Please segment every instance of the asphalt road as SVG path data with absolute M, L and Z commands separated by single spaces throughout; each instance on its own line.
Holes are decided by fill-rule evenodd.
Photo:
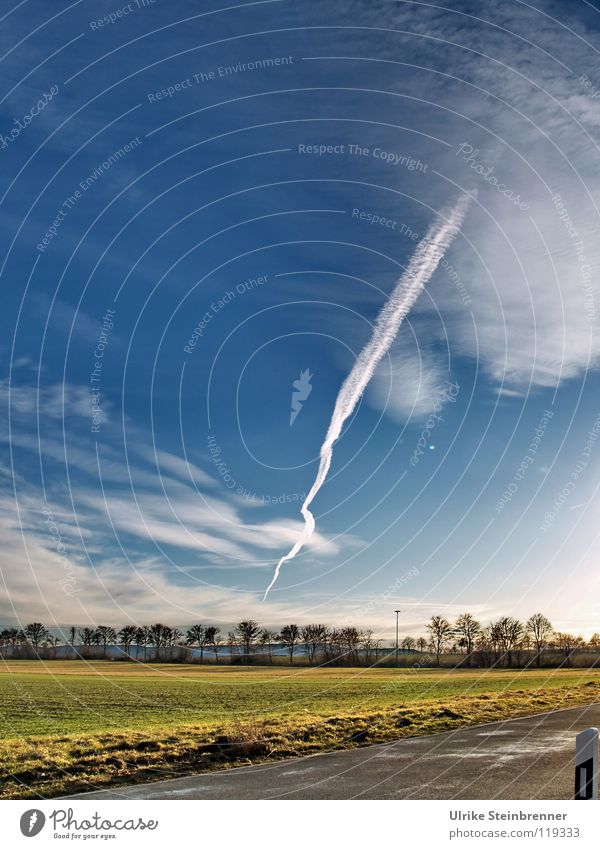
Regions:
M 185 777 L 164 781 L 78 795 L 71 798 L 200 800 L 205 799 L 474 799 L 570 799 L 573 792 L 575 735 L 586 727 L 600 726 L 600 708 L 598 704 L 564 710 L 391 743 Z

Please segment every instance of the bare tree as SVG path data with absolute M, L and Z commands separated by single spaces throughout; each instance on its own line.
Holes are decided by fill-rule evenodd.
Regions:
M 323 624 L 317 623 L 304 626 L 301 633 L 302 639 L 305 644 L 309 661 L 313 662 L 320 647 L 322 648 L 326 641 L 328 632 L 327 626 Z
M 338 658 L 341 662 L 353 665 L 358 664 L 358 649 L 362 639 L 362 632 L 354 626 L 345 626 L 338 629 L 333 629 L 331 632 L 330 641 L 333 651 L 334 656 Z
M 342 656 L 344 648 L 344 642 L 341 629 L 333 628 L 329 632 L 325 652 L 326 656 L 328 660 L 337 660 Z
M 168 626 L 161 623 L 156 623 L 148 627 L 147 636 L 148 642 L 155 647 L 155 659 L 160 660 L 160 652 L 161 648 L 165 648 L 165 658 L 166 656 L 166 648 L 170 643 L 172 633 L 172 629 Z
M 84 655 L 88 656 L 89 647 L 93 644 L 95 636 L 95 630 L 88 627 L 84 627 L 78 631 L 78 637 L 80 641 L 84 648 Z
M 26 641 L 26 637 L 23 631 L 14 627 L 3 629 L 3 630 L 0 634 L 0 643 L 4 646 L 10 646 L 14 653 L 15 648 Z
M 440 666 L 440 656 L 445 645 L 451 636 L 453 631 L 452 627 L 447 619 L 438 615 L 434 615 L 427 626 L 430 633 L 434 651 L 436 655 L 436 665 Z
M 370 658 L 372 650 L 375 648 L 375 642 L 372 629 L 367 629 L 361 633 L 360 644 L 364 651 L 365 655 L 365 665 L 370 666 Z
M 548 640 L 552 634 L 553 630 L 552 624 L 547 617 L 540 613 L 536 613 L 529 617 L 526 624 L 526 630 L 535 645 L 536 659 L 538 667 L 541 663 L 542 653 L 547 644 Z
M 346 656 L 349 662 L 356 664 L 358 661 L 358 647 L 361 641 L 362 636 L 360 631 L 355 626 L 345 626 L 339 630 L 339 639 L 345 651 Z
M 292 664 L 294 651 L 300 639 L 300 629 L 298 625 L 294 624 L 284 626 L 281 630 L 280 637 L 281 641 L 287 648 L 290 658 L 290 664 Z
M 235 652 L 239 651 L 239 642 L 235 633 L 234 630 L 229 630 L 227 637 L 227 643 L 229 648 L 230 658 L 233 658 Z
M 218 647 L 221 641 L 220 636 L 220 628 L 216 626 L 208 626 L 206 629 L 206 643 L 208 646 L 212 646 L 215 656 L 215 662 L 218 663 Z
M 98 645 L 103 645 L 103 654 L 106 658 L 108 644 L 116 643 L 117 637 L 115 629 L 110 626 L 100 625 L 96 627 L 94 634 L 94 642 Z
M 494 630 L 490 624 L 482 628 L 476 639 L 475 646 L 476 656 L 478 665 L 487 666 L 493 666 L 497 661 L 498 648 Z
M 374 646 L 375 658 L 375 665 L 377 665 L 379 660 L 379 653 L 383 639 L 381 638 L 376 638 L 373 642 Z
M 178 647 L 182 647 L 183 639 L 184 636 L 182 631 L 178 628 L 168 626 L 168 631 L 166 637 L 166 644 L 169 648 L 168 656 L 171 661 L 173 658 L 173 653 L 172 649 Z M 183 653 L 185 659 L 185 650 Z
M 575 636 L 569 633 L 560 632 L 556 632 L 554 636 L 557 646 L 563 653 L 565 658 L 564 665 L 569 667 L 571 664 L 571 657 L 573 653 L 577 648 L 581 647 L 584 642 L 582 636 Z
M 127 625 L 120 629 L 117 636 L 119 643 L 123 648 L 126 656 L 130 657 L 131 645 L 135 641 L 137 632 L 136 626 L 131 625 Z
M 418 651 L 422 653 L 426 651 L 427 645 L 427 640 L 423 637 L 422 636 L 416 639 L 416 647 Z
M 276 642 L 278 637 L 277 633 L 268 629 L 263 629 L 260 633 L 259 638 L 259 642 L 263 649 L 267 647 L 269 658 L 269 662 L 272 663 L 273 662 L 272 653 L 272 645 Z
M 246 664 L 249 660 L 252 649 L 258 639 L 260 632 L 260 628 L 257 622 L 253 620 L 245 620 L 235 625 L 234 634 L 241 644 Z
M 497 622 L 492 624 L 492 632 L 493 638 L 499 646 L 502 653 L 507 659 L 508 667 L 512 666 L 513 653 L 517 648 L 521 640 L 524 633 L 524 626 L 520 621 L 512 617 L 505 616 L 500 618 Z
M 471 664 L 471 656 L 473 651 L 475 639 L 481 630 L 481 624 L 469 613 L 467 612 L 462 614 L 457 618 L 455 626 L 455 632 L 459 639 L 459 644 L 464 647 L 466 654 L 466 662 L 469 667 Z
M 56 648 L 60 643 L 60 639 L 48 633 L 48 636 L 44 639 L 43 646 L 48 647 L 53 649 L 52 653 L 52 657 L 56 660 Z
M 24 630 L 24 634 L 37 655 L 40 644 L 49 636 L 49 632 L 43 624 L 38 622 L 27 624 Z
M 416 644 L 416 642 L 414 638 L 410 636 L 407 636 L 402 639 L 401 646 L 404 651 L 414 651 Z
M 186 638 L 186 645 L 193 647 L 196 646 L 200 649 L 200 662 L 202 665 L 204 648 L 207 644 L 206 631 L 205 627 L 199 624 L 193 626 L 187 631 Z
M 136 660 L 140 660 L 140 648 L 144 647 L 144 662 L 147 658 L 147 647 L 149 643 L 149 629 L 147 626 L 137 627 L 135 634 L 136 654 Z

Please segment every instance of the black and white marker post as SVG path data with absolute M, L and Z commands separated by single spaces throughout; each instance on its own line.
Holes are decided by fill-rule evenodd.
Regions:
M 576 738 L 575 790 L 574 799 L 581 800 L 598 799 L 598 766 L 599 744 L 599 732 L 597 728 L 589 728 L 578 734 Z

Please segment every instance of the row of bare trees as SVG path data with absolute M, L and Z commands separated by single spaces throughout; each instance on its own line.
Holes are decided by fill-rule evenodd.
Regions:
M 132 659 L 173 659 L 175 649 L 180 649 L 176 659 L 204 661 L 207 652 L 217 661 L 225 654 L 229 659 L 246 662 L 259 657 L 272 663 L 275 655 L 283 651 L 291 664 L 300 651 L 310 662 L 340 660 L 357 663 L 365 659 L 367 663 L 380 658 L 382 639 L 374 639 L 372 630 L 362 631 L 352 626 L 334 628 L 318 623 L 303 626 L 293 623 L 285 625 L 278 631 L 262 628 L 255 620 L 242 620 L 224 638 L 218 626 L 195 624 L 185 631 L 160 623 L 142 627 L 127 625 L 119 630 L 107 625 L 70 629 L 69 638 L 61 640 L 51 634 L 42 623 L 31 623 L 22 629 L 10 628 L 0 631 L 0 649 L 9 647 L 13 650 L 29 647 L 37 655 L 41 649 L 56 649 L 60 644 L 71 650 L 65 656 L 89 656 L 93 647 L 99 648 L 102 655 L 106 657 L 110 646 L 119 646 L 124 657 Z
M 119 630 L 107 625 L 71 629 L 68 638 L 58 639 L 40 622 L 29 623 L 23 629 L 9 628 L 0 631 L 0 651 L 15 657 L 31 651 L 34 655 L 57 656 L 57 648 L 63 644 L 62 657 L 89 657 L 95 653 L 107 657 L 110 647 L 120 646 L 120 658 L 135 660 L 176 660 L 203 663 L 208 656 L 217 663 L 225 657 L 231 662 L 272 662 L 283 652 L 291 664 L 299 654 L 309 663 L 345 663 L 349 665 L 370 665 L 393 661 L 396 646 L 383 647 L 381 639 L 375 638 L 371 630 L 361 630 L 353 626 L 333 628 L 321 623 L 284 625 L 278 632 L 263 628 L 255 620 L 242 620 L 224 636 L 218 626 L 196 624 L 184 631 L 161 623 L 140 627 L 127 625 Z M 468 666 L 541 665 L 546 652 L 559 652 L 565 665 L 569 665 L 577 649 L 600 649 L 600 635 L 596 634 L 586 642 L 582 637 L 555 631 L 549 619 L 541 613 L 534 614 L 525 622 L 506 615 L 484 627 L 471 613 L 462 613 L 453 623 L 441 615 L 433 616 L 427 626 L 428 637 L 404 637 L 399 645 L 404 655 L 419 653 L 415 666 L 440 665 L 444 656 L 450 656 L 450 660 Z
M 436 665 L 440 664 L 441 655 L 445 652 L 465 652 L 466 665 L 491 666 L 502 664 L 509 666 L 533 663 L 541 665 L 544 652 L 548 650 L 562 653 L 565 665 L 569 665 L 573 654 L 577 649 L 589 649 L 596 650 L 600 648 L 600 634 L 595 633 L 587 642 L 583 637 L 554 630 L 551 621 L 542 613 L 534 613 L 525 623 L 511 616 L 504 616 L 484 627 L 470 612 L 459 616 L 453 624 L 441 615 L 433 616 L 428 624 L 429 640 L 419 639 L 418 646 L 422 651 L 424 645 L 435 655 Z M 407 648 L 409 639 L 403 641 L 403 646 Z
M 274 647 L 284 647 L 292 664 L 295 653 L 301 651 L 309 663 L 339 661 L 358 664 L 361 660 L 368 665 L 380 657 L 382 640 L 374 638 L 372 630 L 360 630 L 353 626 L 333 628 L 321 623 L 315 623 L 302 626 L 295 624 L 289 624 L 282 627 L 279 632 L 261 628 L 255 620 L 247 620 L 238 624 L 228 635 L 227 643 L 232 654 L 241 654 L 246 660 L 258 650 L 267 655 L 272 663 Z
M 55 648 L 62 644 L 70 648 L 72 655 L 89 654 L 92 647 L 100 647 L 104 656 L 107 655 L 109 647 L 118 645 L 126 656 L 131 657 L 133 646 L 136 646 L 135 659 L 148 659 L 149 649 L 155 660 L 168 657 L 174 648 L 199 646 L 202 657 L 207 647 L 212 647 L 216 654 L 221 641 L 219 637 L 220 629 L 215 626 L 194 625 L 185 634 L 178 628 L 159 623 L 148 626 L 138 627 L 129 624 L 119 630 L 107 625 L 99 625 L 95 627 L 71 628 L 68 640 L 62 640 L 52 635 L 42 623 L 31 623 L 22 629 L 10 628 L 0 631 L 0 648 L 8 646 L 14 649 L 28 645 L 38 654 L 40 648 Z

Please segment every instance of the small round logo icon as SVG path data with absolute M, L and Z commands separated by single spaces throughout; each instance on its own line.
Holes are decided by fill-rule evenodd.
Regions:
M 23 813 L 20 820 L 20 825 L 21 831 L 24 836 L 31 837 L 38 835 L 42 830 L 45 824 L 46 819 L 44 813 L 38 809 L 30 809 Z

